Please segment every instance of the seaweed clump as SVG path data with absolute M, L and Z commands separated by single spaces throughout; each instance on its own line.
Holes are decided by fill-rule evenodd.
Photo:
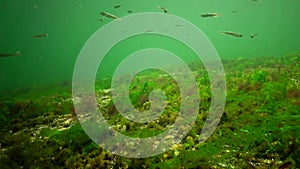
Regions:
M 17 95 L 0 102 L 0 160 L 1 168 L 235 168 L 300 168 L 300 122 L 299 118 L 300 106 L 300 55 L 295 56 L 243 59 L 223 62 L 226 71 L 227 85 L 227 100 L 225 109 L 219 125 L 211 137 L 205 143 L 199 143 L 201 130 L 205 123 L 209 110 L 211 98 L 210 82 L 206 72 L 202 69 L 196 70 L 198 63 L 191 64 L 198 86 L 201 99 L 198 116 L 194 125 L 188 134 L 181 142 L 162 154 L 144 159 L 134 159 L 117 156 L 103 149 L 93 142 L 85 133 L 77 119 L 86 117 L 75 117 L 74 100 L 69 92 L 64 91 L 49 93 L 47 95 L 38 97 Z M 151 105 L 149 101 L 149 94 L 155 89 L 160 88 L 166 93 L 166 108 L 159 119 L 153 122 L 145 123 L 135 123 L 122 116 L 116 108 L 112 100 L 107 78 L 100 86 L 96 86 L 96 92 L 99 109 L 113 129 L 131 137 L 151 137 L 162 132 L 175 122 L 180 108 L 180 93 L 177 85 L 172 77 L 161 72 L 151 71 L 134 77 L 129 88 L 129 98 L 135 108 L 141 111 L 148 110 Z

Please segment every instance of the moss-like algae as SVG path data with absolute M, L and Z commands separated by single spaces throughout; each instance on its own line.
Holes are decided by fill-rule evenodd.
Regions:
M 300 55 L 277 58 L 264 58 L 242 59 L 235 61 L 223 61 L 227 80 L 227 103 L 221 120 L 215 132 L 205 143 L 199 143 L 198 139 L 208 113 L 210 104 L 210 83 L 206 71 L 196 69 L 204 67 L 195 62 L 190 66 L 196 78 L 201 98 L 198 116 L 192 129 L 182 142 L 163 154 L 143 159 L 134 159 L 116 156 L 104 150 L 93 142 L 86 134 L 76 118 L 70 92 L 56 90 L 43 96 L 40 91 L 36 97 L 32 94 L 15 95 L 0 102 L 0 125 L 1 129 L 0 136 L 0 160 L 1 168 L 293 168 L 300 167 L 300 73 Z M 175 122 L 180 106 L 180 94 L 177 86 L 173 78 L 158 71 L 150 71 L 134 78 L 129 86 L 131 103 L 139 110 L 148 110 L 148 95 L 153 89 L 160 88 L 166 93 L 167 106 L 161 117 L 157 121 L 150 123 L 137 124 L 121 116 L 112 102 L 108 87 L 111 82 L 106 79 L 96 86 L 97 99 L 104 116 L 115 130 L 132 137 L 149 137 L 159 133 Z M 27 94 L 30 89 L 26 89 Z

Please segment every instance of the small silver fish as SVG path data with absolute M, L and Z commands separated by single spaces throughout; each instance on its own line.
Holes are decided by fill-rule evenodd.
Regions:
M 121 7 L 121 5 L 115 5 L 114 8 L 117 9 Z
M 120 18 L 114 15 L 107 12 L 100 12 L 100 16 L 101 15 L 105 17 L 110 18 L 117 20 L 122 20 Z
M 162 10 L 163 10 L 164 13 L 168 13 L 167 9 L 164 7 L 160 7 L 158 4 L 157 6 L 158 8 Z
M 254 33 L 249 35 L 251 36 L 249 37 L 253 38 L 259 34 L 256 33 Z
M 96 20 L 103 22 L 105 20 L 103 18 L 99 18 Z
M 20 53 L 22 52 L 18 51 L 14 53 L 0 53 L 0 57 L 8 57 L 15 56 L 19 56 L 22 54 Z
M 146 30 L 143 32 L 147 33 L 154 32 L 154 30 Z
M 205 13 L 200 15 L 202 16 L 200 17 L 218 17 L 222 14 L 218 13 Z
M 41 38 L 48 37 L 48 33 L 43 34 L 33 35 L 32 38 Z
M 221 34 L 232 35 L 230 36 L 238 37 L 242 37 L 243 35 L 239 33 L 226 31 L 220 31 Z

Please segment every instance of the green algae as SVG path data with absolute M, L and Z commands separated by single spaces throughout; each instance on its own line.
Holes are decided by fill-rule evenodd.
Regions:
M 23 95 L 13 96 L 1 102 L 0 110 L 1 114 L 0 119 L 1 130 L 0 137 L 0 162 L 4 168 L 131 168 L 281 168 L 295 168 L 300 166 L 300 113 L 300 76 L 299 55 L 276 58 L 257 58 L 223 62 L 226 71 L 227 85 L 227 100 L 224 112 L 218 127 L 211 137 L 204 143 L 198 143 L 199 135 L 206 119 L 210 104 L 210 89 L 208 76 L 201 70 L 195 70 L 194 74 L 197 80 L 201 101 L 199 105 L 199 112 L 194 126 L 182 142 L 163 154 L 143 159 L 131 159 L 114 155 L 95 144 L 86 134 L 76 118 L 70 92 L 56 90 L 44 96 L 39 92 L 39 96 Z M 138 109 L 147 110 L 148 96 L 152 89 L 161 88 L 166 92 L 169 105 L 158 121 L 151 123 L 137 124 L 126 119 L 119 114 L 110 98 L 107 79 L 96 87 L 97 100 L 103 111 L 103 115 L 111 126 L 118 131 L 133 137 L 148 137 L 158 134 L 174 122 L 177 117 L 177 113 L 180 106 L 180 99 L 178 93 L 178 86 L 172 80 L 171 75 L 161 79 L 162 72 L 148 72 L 150 83 L 142 76 L 137 76 L 130 86 L 130 100 Z

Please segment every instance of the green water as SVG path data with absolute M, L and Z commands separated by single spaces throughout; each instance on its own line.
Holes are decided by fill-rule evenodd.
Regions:
M 191 0 L 143 0 L 63 0 L 0 0 L 0 168 L 166 168 L 300 168 L 300 45 L 300 22 L 299 18 L 300 4 L 299 0 Z M 89 111 L 94 97 L 73 97 L 71 90 L 73 72 L 77 58 L 88 40 L 96 31 L 112 23 L 125 23 L 123 16 L 130 15 L 129 10 L 134 14 L 146 12 L 157 12 L 163 15 L 172 15 L 183 18 L 197 27 L 205 34 L 214 46 L 222 61 L 226 76 L 226 102 L 221 119 L 207 119 L 214 101 L 213 92 L 214 84 L 219 88 L 222 83 L 211 83 L 210 73 L 203 69 L 198 57 L 190 47 L 175 39 L 162 35 L 147 33 L 127 38 L 114 45 L 106 54 L 98 69 L 97 78 L 112 76 L 119 63 L 134 53 L 149 48 L 158 48 L 174 53 L 187 63 L 193 71 L 200 98 L 198 113 L 194 124 L 182 141 L 161 154 L 146 158 L 127 158 L 98 146 L 82 126 L 91 116 Z M 182 75 L 183 68 L 173 66 L 174 70 L 180 73 L 166 75 L 164 71 L 141 71 L 132 80 L 129 86 L 122 85 L 121 89 L 128 90 L 131 105 L 142 113 L 152 108 L 161 109 L 151 101 L 151 92 L 160 88 L 166 96 L 166 106 L 159 119 L 146 123 L 135 122 L 129 119 L 118 109 L 110 85 L 110 79 L 98 80 L 95 89 L 96 100 L 100 112 L 105 118 L 112 129 L 129 137 L 138 138 L 152 137 L 165 131 L 177 121 L 183 121 L 179 114 L 183 100 L 192 99 L 194 93 L 187 82 L 180 86 L 174 77 Z M 207 123 L 217 124 L 217 128 L 205 142 L 201 133 Z M 105 11 L 123 19 L 115 22 L 109 18 L 99 21 L 102 17 L 99 13 Z M 240 33 L 244 37 L 235 37 L 220 33 L 220 31 L 230 31 Z M 221 13 L 220 17 L 202 18 L 203 13 Z M 115 34 L 107 34 L 100 40 L 109 43 Z M 96 132 L 105 136 L 104 140 L 110 143 L 114 141 L 103 133 L 102 127 Z M 150 147 L 141 147 L 146 150 L 165 149 L 154 144 Z M 21 52 L 20 56 L 3 56 L 16 53 Z M 167 8 L 167 14 L 156 6 Z M 189 32 L 192 41 L 198 38 Z M 120 82 L 129 76 L 123 76 L 116 81 Z M 86 108 L 78 109 L 78 105 L 86 105 Z M 182 92 L 181 87 L 185 87 L 188 92 Z M 220 75 L 214 69 L 212 75 Z M 176 131 L 181 135 L 183 127 Z M 128 70 L 139 66 L 128 66 Z M 93 66 L 87 66 L 85 70 L 90 70 Z M 188 93 L 188 97 L 184 97 L 181 93 Z M 117 149 L 122 148 L 123 144 L 118 144 Z M 122 5 L 117 10 L 114 5 Z M 105 50 L 100 45 L 98 51 Z M 249 36 L 258 33 L 253 39 Z M 168 63 L 172 64 L 174 60 L 169 59 Z M 157 62 L 152 58 L 148 62 Z M 139 24 L 130 26 L 137 28 Z
M 162 12 L 156 5 L 166 7 L 169 13 L 183 18 L 194 24 L 206 34 L 213 44 L 222 59 L 233 59 L 241 57 L 251 57 L 282 56 L 299 52 L 300 26 L 299 14 L 300 6 L 300 0 L 261 0 L 257 2 L 250 0 L 205 1 L 201 0 L 177 1 L 163 0 L 159 1 L 149 0 L 145 1 L 135 0 L 92 1 L 78 0 L 53 1 L 31 0 L 26 1 L 10 0 L 0 0 L 0 53 L 13 53 L 19 50 L 23 55 L 15 57 L 0 58 L 0 92 L 8 91 L 23 87 L 37 87 L 57 83 L 63 81 L 71 81 L 75 62 L 83 45 L 93 33 L 112 20 L 105 18 L 103 22 L 96 20 L 100 18 L 99 12 L 106 11 L 120 17 L 130 14 L 126 12 L 131 9 L 133 13 L 148 12 Z M 160 47 L 179 55 L 189 61 L 192 56 L 191 51 L 181 44 L 172 39 L 147 36 L 140 35 L 116 45 L 106 57 L 100 69 L 104 75 L 110 74 L 121 59 L 132 52 L 149 47 Z M 232 31 L 242 33 L 244 37 L 238 38 L 220 34 L 219 31 Z M 199 14 L 213 12 L 221 13 L 221 17 L 211 18 L 202 18 Z M 48 33 L 49 37 L 41 38 L 31 38 L 34 35 Z M 248 36 L 253 33 L 258 33 L 258 36 L 252 39 Z M 120 4 L 122 8 L 114 9 L 114 5 Z

